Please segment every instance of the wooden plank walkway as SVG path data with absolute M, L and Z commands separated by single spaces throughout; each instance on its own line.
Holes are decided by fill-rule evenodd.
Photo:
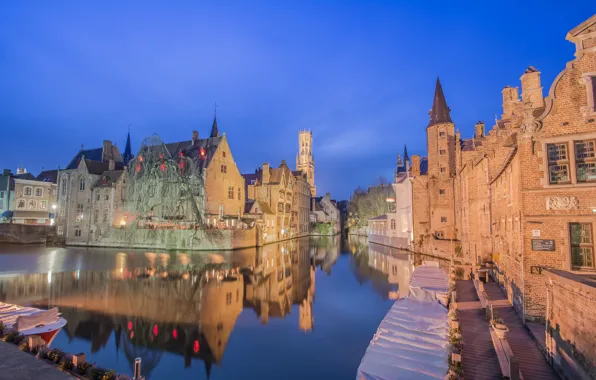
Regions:
M 507 336 L 507 340 L 515 357 L 518 358 L 520 369 L 525 379 L 540 380 L 559 380 L 560 378 L 549 364 L 520 318 L 502 291 L 497 284 L 493 282 L 489 282 L 484 285 L 486 293 L 493 306 L 495 313 L 502 318 L 510 330 Z
M 464 373 L 466 380 L 501 380 L 502 376 L 496 352 L 493 345 L 489 329 L 489 324 L 485 318 L 485 312 L 482 308 L 472 281 L 470 280 L 458 280 L 456 283 L 458 312 L 460 321 L 460 328 L 462 333 L 463 349 L 462 361 Z

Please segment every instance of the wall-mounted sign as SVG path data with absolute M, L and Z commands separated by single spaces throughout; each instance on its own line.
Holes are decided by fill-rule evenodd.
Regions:
M 537 239 L 532 239 L 532 250 L 535 251 L 555 251 L 555 240 Z
M 537 229 L 533 229 L 532 232 L 532 237 L 535 238 L 539 238 L 541 235 L 541 231 Z

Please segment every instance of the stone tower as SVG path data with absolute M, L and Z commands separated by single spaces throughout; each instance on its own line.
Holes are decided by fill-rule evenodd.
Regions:
M 428 169 L 428 175 L 429 179 L 428 188 L 430 204 L 430 210 L 434 210 L 430 216 L 430 233 L 441 239 L 455 239 L 454 192 L 454 185 L 453 180 L 456 170 L 456 140 L 454 124 L 451 119 L 450 114 L 439 78 L 437 78 L 432 108 L 430 112 L 430 119 L 427 129 Z
M 315 163 L 314 157 L 312 153 L 312 131 L 299 131 L 299 148 L 296 160 L 296 170 L 304 172 L 307 176 L 307 180 L 310 186 L 311 194 L 312 198 L 316 196 L 316 190 L 314 173 Z

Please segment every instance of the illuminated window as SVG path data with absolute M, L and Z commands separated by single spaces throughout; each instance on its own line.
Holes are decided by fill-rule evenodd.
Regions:
M 584 267 L 593 268 L 595 267 L 594 252 L 592 229 L 592 223 L 569 223 L 572 266 L 577 267 Z
M 83 220 L 83 212 L 84 214 L 83 204 L 77 204 L 77 210 L 76 217 L 76 221 L 79 222 Z
M 570 183 L 569 170 L 569 160 L 567 143 L 557 143 L 555 144 L 548 144 L 547 147 L 549 175 L 549 183 L 552 184 Z
M 596 180 L 596 140 L 574 141 L 575 151 L 575 160 L 577 176 L 577 182 L 588 182 Z

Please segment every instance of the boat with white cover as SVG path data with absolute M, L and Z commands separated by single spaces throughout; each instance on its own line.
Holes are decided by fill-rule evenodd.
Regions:
M 26 307 L 10 304 L 0 302 L 0 321 L 6 327 L 7 331 L 15 331 L 25 336 L 29 336 L 36 335 L 41 337 L 48 347 L 59 331 L 66 325 L 67 321 L 61 317 L 57 308 L 53 308 L 49 310 L 45 310 L 31 307 Z
M 357 372 L 356 380 L 443 380 L 448 370 L 448 358 L 450 350 L 449 337 L 448 311 L 445 304 L 448 292 L 448 281 L 446 273 L 435 263 L 425 262 L 415 269 L 410 280 L 408 296 L 397 300 L 382 321 L 371 341 L 363 357 Z

